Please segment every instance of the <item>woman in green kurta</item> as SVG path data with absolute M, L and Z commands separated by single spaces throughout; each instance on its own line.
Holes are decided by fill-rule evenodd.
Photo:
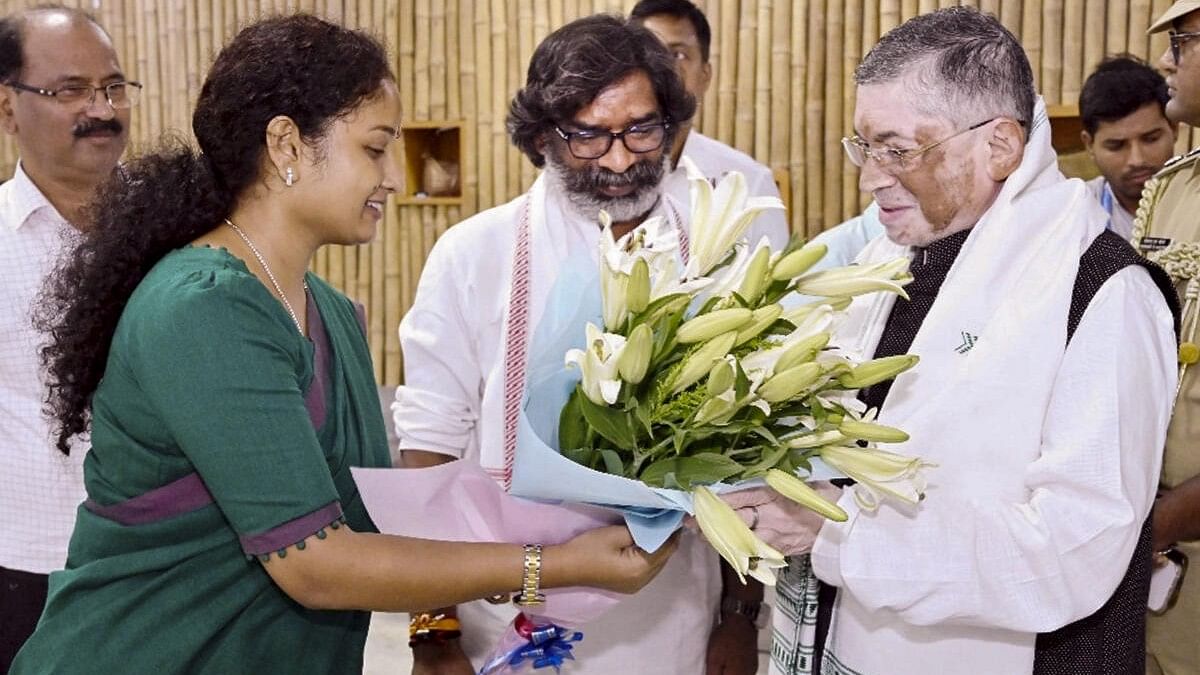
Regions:
M 90 424 L 92 447 L 84 463 L 88 499 L 80 508 L 65 570 L 51 574 L 49 599 L 36 632 L 18 655 L 12 673 L 350 673 L 360 671 L 369 610 L 404 611 L 455 603 L 519 588 L 529 553 L 516 545 L 451 543 L 377 535 L 350 476 L 351 466 L 387 466 L 389 454 L 363 327 L 353 303 L 304 268 L 320 245 L 364 243 L 373 236 L 386 196 L 398 186 L 399 100 L 384 50 L 370 38 L 311 16 L 270 19 L 244 29 L 218 56 L 201 92 L 192 124 L 203 155 L 181 146 L 131 162 L 102 193 L 91 230 L 52 281 L 44 323 L 52 337 L 45 353 L 60 449 Z M 650 581 L 668 555 L 636 550 L 624 528 L 600 528 L 542 553 L 542 586 L 589 585 L 629 592 Z

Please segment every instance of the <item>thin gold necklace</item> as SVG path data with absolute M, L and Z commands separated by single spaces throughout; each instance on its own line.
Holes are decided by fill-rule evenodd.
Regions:
M 264 257 L 240 227 L 229 218 L 225 218 L 224 222 L 231 227 L 247 246 L 265 271 L 268 278 L 299 331 L 303 334 L 303 329 L 296 313 Z M 307 292 L 307 285 L 304 281 L 304 287 Z

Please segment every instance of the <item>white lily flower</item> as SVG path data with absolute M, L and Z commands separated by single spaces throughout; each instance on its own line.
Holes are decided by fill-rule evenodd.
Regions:
M 689 279 L 704 276 L 724 259 L 735 243 L 742 239 L 750 223 L 764 209 L 783 209 L 782 201 L 776 197 L 750 197 L 744 176 L 737 171 L 727 173 L 718 183 L 715 190 L 709 181 L 688 158 L 684 157 L 680 161 L 689 175 L 692 219 L 690 233 L 691 253 L 686 272 Z
M 620 330 L 629 314 L 627 297 L 630 281 L 630 274 L 614 271 L 606 265 L 602 265 L 600 276 L 603 322 L 606 329 L 611 330 Z
M 622 382 L 619 377 L 618 362 L 626 343 L 626 338 L 620 335 L 601 332 L 599 328 L 589 322 L 586 328 L 587 343 L 585 349 L 570 349 L 565 356 L 565 365 L 573 365 L 579 368 L 582 374 L 581 384 L 584 394 L 594 403 L 602 406 L 614 404 L 619 395 Z
M 693 292 L 712 282 L 706 279 L 684 284 L 680 280 L 682 269 L 677 259 L 679 245 L 677 232 L 661 217 L 650 218 L 618 240 L 613 240 L 611 215 L 601 210 L 599 217 L 603 230 L 599 240 L 601 264 L 600 274 L 604 324 L 608 330 L 620 330 L 631 312 L 641 311 L 645 304 L 661 296 L 677 292 Z
M 922 498 L 926 485 L 925 469 L 936 466 L 919 458 L 877 449 L 828 445 L 819 448 L 818 453 L 823 461 L 857 482 L 854 493 L 856 501 L 863 510 L 874 511 L 885 497 L 916 505 Z
M 705 487 L 695 487 L 692 492 L 695 519 L 706 539 L 738 575 L 740 580 L 744 583 L 747 574 L 768 586 L 775 586 L 775 570 L 786 566 L 783 554 L 765 543 L 755 535 L 730 506 Z

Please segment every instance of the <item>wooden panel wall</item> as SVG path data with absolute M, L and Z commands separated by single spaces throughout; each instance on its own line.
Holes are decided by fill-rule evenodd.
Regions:
M 96 15 L 112 35 L 127 73 L 147 85 L 142 103 L 134 111 L 131 153 L 145 151 L 162 132 L 189 130 L 190 108 L 212 56 L 237 27 L 263 14 L 303 10 L 375 32 L 390 45 L 408 120 L 460 119 L 465 122 L 467 156 L 463 158 L 463 204 L 450 206 L 391 205 L 376 242 L 362 247 L 328 247 L 319 253 L 313 267 L 368 308 L 370 337 L 379 380 L 390 385 L 399 382 L 402 369 L 396 327 L 411 302 L 423 261 L 438 236 L 460 219 L 515 197 L 533 181 L 533 168 L 509 143 L 503 125 L 509 99 L 522 82 L 527 62 L 538 42 L 554 28 L 588 13 L 628 11 L 635 0 L 73 0 Z M 713 28 L 713 82 L 703 103 L 699 129 L 789 173 L 793 228 L 811 235 L 859 212 L 866 200 L 857 192 L 857 171 L 845 160 L 838 141 L 852 127 L 854 66 L 880 35 L 915 15 L 958 2 L 935 0 L 700 0 Z M 1074 103 L 1085 76 L 1104 55 L 1126 51 L 1154 61 L 1166 47 L 1165 36 L 1146 37 L 1148 23 L 1171 4 L 1170 0 L 973 0 L 965 2 L 997 15 L 1025 44 L 1041 90 L 1049 104 Z M 9 176 L 17 158 L 11 138 L 0 138 L 0 175 Z M 0 14 L 34 3 L 23 0 L 0 0 Z

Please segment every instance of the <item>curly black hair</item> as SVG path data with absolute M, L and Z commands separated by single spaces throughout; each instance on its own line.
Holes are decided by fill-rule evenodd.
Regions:
M 88 429 L 93 395 L 103 375 L 116 326 L 130 295 L 152 267 L 165 255 L 217 227 L 232 210 L 239 197 L 259 182 L 267 123 L 277 115 L 291 117 L 308 143 L 320 141 L 333 123 L 379 93 L 382 83 L 393 78 L 384 46 L 370 36 L 307 14 L 269 18 L 244 28 L 218 55 L 208 74 L 197 101 L 192 124 L 200 153 L 179 138 L 167 137 L 158 151 L 130 162 L 101 187 L 89 209 L 90 226 L 81 241 L 46 282 L 36 323 L 50 338 L 41 353 L 48 375 L 47 413 L 56 423 L 58 449 L 68 454 L 70 439 Z
M 535 50 L 528 68 L 526 84 L 513 98 L 506 124 L 512 141 L 538 167 L 545 165 L 545 158 L 538 148 L 538 140 L 548 137 L 554 125 L 568 121 L 606 89 L 633 72 L 642 71 L 650 78 L 662 115 L 676 127 L 692 118 L 696 110 L 696 101 L 685 89 L 670 54 L 654 34 L 640 25 L 614 16 L 601 14 L 578 19 L 551 33 Z M 673 130 L 663 144 L 670 148 Z

